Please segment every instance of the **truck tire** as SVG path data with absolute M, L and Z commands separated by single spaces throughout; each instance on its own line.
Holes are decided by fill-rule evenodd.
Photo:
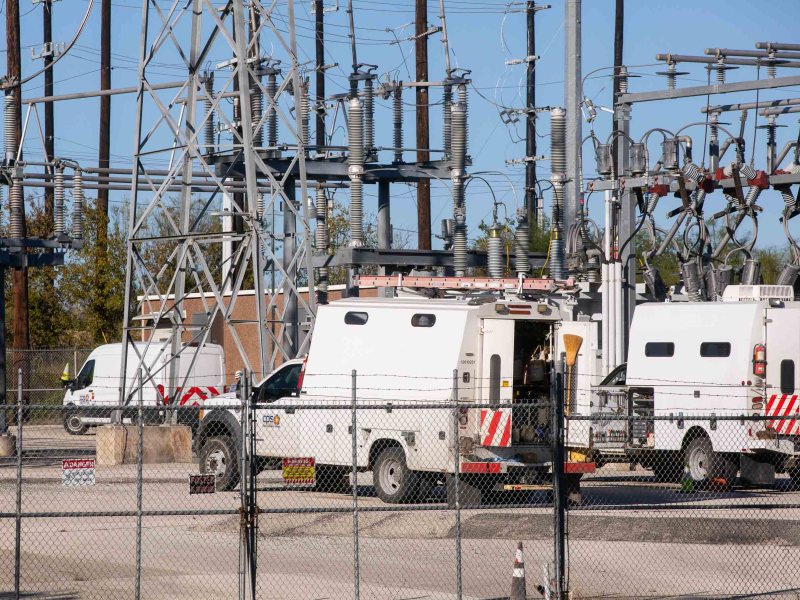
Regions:
M 737 470 L 735 463 L 725 454 L 714 452 L 711 442 L 707 437 L 697 437 L 689 442 L 684 452 L 684 462 L 688 470 L 689 475 L 696 485 L 703 487 L 716 486 L 728 491 L 733 485 L 735 481 Z
M 83 435 L 88 431 L 88 426 L 82 423 L 79 412 L 73 410 L 69 410 L 65 413 L 64 422 L 64 428 L 66 432 L 72 435 Z
M 392 447 L 382 451 L 376 460 L 373 469 L 373 483 L 377 496 L 386 503 L 402 503 L 413 501 L 416 497 L 418 482 L 417 474 L 408 469 L 402 448 Z
M 214 474 L 216 478 L 216 490 L 227 491 L 234 489 L 239 482 L 239 475 L 238 454 L 231 439 L 226 436 L 208 438 L 202 446 L 199 458 L 201 474 Z

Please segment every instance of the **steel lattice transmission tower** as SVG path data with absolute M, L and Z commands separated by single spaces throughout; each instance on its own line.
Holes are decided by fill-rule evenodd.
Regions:
M 305 299 L 298 291 L 299 277 L 312 288 L 310 211 L 306 187 L 307 101 L 297 59 L 293 0 L 262 4 L 259 0 L 216 2 L 209 0 L 172 0 L 168 8 L 162 0 L 145 0 L 141 17 L 141 43 L 127 259 L 124 341 L 150 340 L 168 360 L 171 399 L 184 383 L 177 374 L 190 371 L 185 362 L 179 370 L 178 360 L 193 363 L 198 348 L 208 341 L 212 323 L 221 318 L 246 368 L 263 375 L 277 360 L 303 353 L 309 340 L 301 338 L 298 321 L 299 308 L 313 317 L 316 307 L 313 292 Z M 144 351 L 126 343 L 122 374 L 134 372 L 130 363 L 138 363 L 145 385 L 154 372 L 143 363 Z M 264 214 L 277 205 L 284 215 L 281 236 L 263 226 Z M 190 294 L 201 299 L 206 318 L 195 323 L 183 305 Z M 242 336 L 258 335 L 259 357 L 246 356 Z M 186 71 L 186 79 L 168 81 L 163 66 L 177 63 Z M 289 159 L 285 172 L 268 169 L 265 159 L 277 156 Z M 265 264 L 274 269 L 276 289 L 267 295 L 264 278 Z M 242 315 L 243 289 L 253 289 L 252 309 Z M 128 376 L 127 390 L 121 390 L 122 402 L 129 401 L 137 384 Z M 274 48 L 275 55 L 263 56 L 260 48 Z M 155 341 L 156 328 L 169 332 Z M 294 201 L 297 187 L 302 201 Z

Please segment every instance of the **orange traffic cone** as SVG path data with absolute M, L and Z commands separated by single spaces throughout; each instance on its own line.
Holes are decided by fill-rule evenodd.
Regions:
M 522 542 L 518 542 L 514 563 L 512 579 L 511 592 L 509 596 L 509 600 L 527 600 L 525 571 L 524 567 L 523 550 Z

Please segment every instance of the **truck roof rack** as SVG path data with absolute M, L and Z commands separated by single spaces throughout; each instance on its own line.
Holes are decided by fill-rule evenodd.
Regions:
M 557 280 L 546 278 L 507 278 L 461 277 L 413 276 L 398 274 L 389 276 L 376 276 L 362 275 L 355 277 L 353 282 L 356 287 L 400 287 L 457 290 L 493 290 L 514 292 L 515 291 L 535 291 L 547 293 L 576 287 L 573 279 Z

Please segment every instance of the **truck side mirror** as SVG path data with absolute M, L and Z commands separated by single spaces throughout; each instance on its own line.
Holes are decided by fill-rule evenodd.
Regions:
M 62 386 L 63 388 L 72 391 L 74 391 L 75 387 L 75 380 L 73 379 L 63 379 L 61 380 Z

